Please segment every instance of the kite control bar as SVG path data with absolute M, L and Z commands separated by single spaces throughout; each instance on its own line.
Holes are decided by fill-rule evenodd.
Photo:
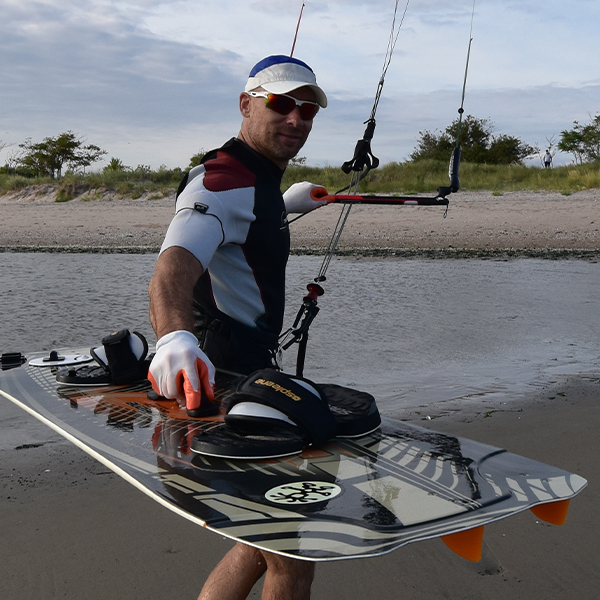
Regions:
M 449 201 L 447 198 L 440 196 L 434 198 L 430 197 L 415 197 L 393 196 L 361 195 L 335 195 L 333 200 L 328 200 L 331 202 L 346 204 L 365 204 L 388 205 L 422 205 L 426 206 L 443 205 L 449 205 Z
M 318 187 L 311 190 L 311 197 L 316 201 L 321 201 L 325 200 L 328 203 L 351 204 L 401 205 L 414 205 L 435 206 L 437 205 L 448 206 L 450 201 L 444 196 L 452 190 L 444 188 L 439 188 L 437 197 L 396 196 L 370 195 L 346 194 L 329 194 L 323 191 L 325 188 Z

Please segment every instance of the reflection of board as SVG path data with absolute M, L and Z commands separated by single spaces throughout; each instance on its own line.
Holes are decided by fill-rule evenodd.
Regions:
M 579 476 L 480 443 L 385 419 L 379 431 L 355 440 L 334 440 L 320 449 L 305 451 L 302 455 L 267 461 L 231 461 L 201 456 L 188 451 L 192 437 L 223 417 L 190 420 L 176 402 L 148 400 L 146 385 L 77 388 L 58 385 L 52 368 L 25 365 L 0 373 L 0 394 L 25 409 L 169 509 L 218 533 L 267 550 L 309 560 L 329 560 L 380 555 L 413 541 L 441 537 L 455 552 L 475 560 L 480 556 L 482 526 L 532 507 L 537 517 L 559 524 L 565 517 L 568 500 L 584 488 L 587 482 Z

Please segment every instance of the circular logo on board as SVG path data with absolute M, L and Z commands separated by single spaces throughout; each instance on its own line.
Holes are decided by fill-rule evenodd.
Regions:
M 268 501 L 279 504 L 290 505 L 307 504 L 328 501 L 337 496 L 342 492 L 342 488 L 338 485 L 326 482 L 316 481 L 302 481 L 281 485 L 273 488 L 266 493 L 265 497 Z

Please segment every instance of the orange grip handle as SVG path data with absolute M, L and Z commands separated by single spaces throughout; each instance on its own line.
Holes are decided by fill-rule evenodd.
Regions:
M 319 186 L 311 189 L 310 194 L 311 198 L 316 201 L 321 201 L 325 200 L 328 204 L 335 201 L 336 197 L 335 195 L 330 195 L 325 187 Z

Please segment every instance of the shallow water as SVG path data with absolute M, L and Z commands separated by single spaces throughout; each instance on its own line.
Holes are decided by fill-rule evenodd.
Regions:
M 527 259 L 509 261 L 459 260 L 410 260 L 338 258 L 330 266 L 325 296 L 318 301 L 321 308 L 311 330 L 305 375 L 316 380 L 350 385 L 375 393 L 382 412 L 392 413 L 404 406 L 415 406 L 432 402 L 480 397 L 510 399 L 555 379 L 557 375 L 593 371 L 600 367 L 600 264 L 578 261 L 547 261 Z M 0 332 L 0 351 L 27 351 L 97 344 L 102 336 L 123 326 L 140 331 L 153 343 L 155 339 L 148 321 L 147 285 L 157 257 L 151 255 L 52 254 L 0 253 L 0 295 L 3 317 Z M 305 286 L 319 272 L 320 257 L 291 257 L 288 272 L 288 327 L 305 294 Z M 289 355 L 283 360 L 287 371 L 293 371 L 295 356 Z

